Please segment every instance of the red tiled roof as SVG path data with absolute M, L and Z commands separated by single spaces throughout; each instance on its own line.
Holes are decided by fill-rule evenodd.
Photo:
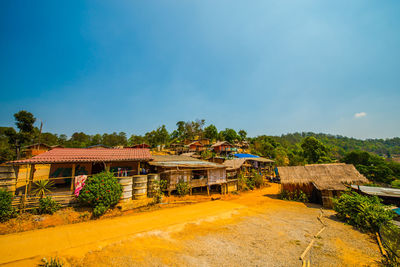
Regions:
M 52 163 L 59 163 L 82 162 L 104 162 L 127 161 L 133 161 L 148 160 L 152 159 L 149 149 L 140 148 L 142 149 L 128 148 L 117 149 L 107 148 L 90 149 L 84 148 L 56 148 L 41 154 L 33 157 L 29 159 L 13 161 L 8 163 L 19 164 L 29 164 Z

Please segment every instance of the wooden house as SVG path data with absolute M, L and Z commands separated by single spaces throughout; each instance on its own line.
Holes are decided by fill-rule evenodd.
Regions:
M 191 189 L 198 188 L 205 188 L 209 191 L 211 187 L 218 188 L 223 192 L 226 192 L 226 167 L 223 165 L 197 159 L 185 156 L 180 156 L 167 155 L 163 156 L 153 156 L 153 161 L 149 162 L 149 165 L 154 167 L 150 172 L 155 172 L 160 174 L 160 178 L 167 181 L 167 191 L 170 192 L 176 189 L 177 183 L 181 180 L 188 183 Z
M 150 145 L 146 144 L 147 143 L 144 143 L 140 144 L 136 144 L 129 147 L 131 148 L 150 148 Z
M 274 161 L 266 158 L 260 157 L 243 157 L 239 158 L 228 159 L 223 162 L 223 165 L 227 167 L 227 177 L 231 179 L 236 179 L 240 173 L 246 176 L 251 176 L 254 171 L 261 175 L 265 178 L 267 178 L 273 175 L 273 169 Z
M 214 152 L 219 153 L 227 153 L 237 151 L 237 149 L 230 143 L 226 141 L 220 141 L 216 143 L 212 145 L 211 144 L 211 148 Z
M 189 148 L 189 152 L 200 152 L 205 150 L 206 149 L 204 145 L 199 141 L 195 141 L 190 143 L 186 146 Z
M 312 202 L 321 204 L 327 208 L 332 208 L 332 198 L 339 196 L 342 192 L 346 190 L 345 184 L 359 184 L 368 183 L 368 180 L 356 170 L 356 168 L 352 164 L 337 163 L 331 164 L 317 164 L 302 166 L 296 166 L 278 167 L 278 171 L 282 186 L 282 189 L 290 192 L 299 192 L 300 190 L 306 194 Z
M 51 148 L 52 147 L 48 145 L 43 143 L 37 143 L 35 144 L 34 144 L 26 146 L 22 152 L 24 158 L 30 158 L 34 156 L 38 155 L 50 150 Z
M 210 144 L 210 139 L 206 138 L 201 138 L 196 141 L 198 141 L 204 146 L 209 146 Z
M 24 184 L 21 188 L 16 188 L 17 191 L 26 191 L 25 187 L 27 187 L 28 194 L 34 180 L 36 169 L 35 165 L 42 165 L 47 164 L 51 166 L 48 177 L 40 177 L 39 180 L 46 179 L 55 180 L 57 191 L 73 191 L 73 179 L 79 175 L 92 175 L 107 170 L 116 173 L 123 170 L 127 176 L 139 175 L 141 171 L 141 163 L 145 163 L 151 160 L 151 155 L 149 149 L 140 149 L 126 148 L 122 149 L 104 148 L 98 148 L 94 149 L 86 148 L 56 148 L 28 159 L 9 162 L 8 164 L 15 166 L 26 166 L 30 170 L 25 177 L 17 177 L 17 185 Z

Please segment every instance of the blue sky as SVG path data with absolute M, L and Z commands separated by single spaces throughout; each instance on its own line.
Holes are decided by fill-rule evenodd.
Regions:
M 90 134 L 117 131 L 142 134 L 164 124 L 172 131 L 179 120 L 205 119 L 219 128 L 246 129 L 251 136 L 262 134 L 275 135 L 298 131 L 313 131 L 364 138 L 383 138 L 400 136 L 400 1 L 303 1 L 206 1 L 10 1 L 0 1 L 0 126 L 13 125 L 13 114 L 22 109 L 30 111 L 43 122 L 45 131 L 70 134 L 76 131 L 83 131 Z

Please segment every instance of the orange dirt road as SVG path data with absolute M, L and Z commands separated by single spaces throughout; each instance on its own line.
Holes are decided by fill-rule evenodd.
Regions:
M 225 196 L 220 200 L 133 214 L 117 217 L 0 236 L 0 264 L 11 266 L 37 266 L 41 258 L 59 257 L 68 266 L 231 266 L 302 266 L 299 257 L 322 226 L 317 218 L 321 213 L 319 205 L 277 200 L 276 195 L 279 191 L 279 185 L 271 183 L 270 187 L 241 194 L 240 196 Z M 305 259 L 312 261 L 312 266 L 377 266 L 381 258 L 378 246 L 372 235 L 365 234 L 337 220 L 332 210 L 323 210 L 323 221 L 327 226 L 315 243 Z M 192 196 L 193 200 L 200 200 L 202 196 Z
M 93 249 L 97 249 L 112 242 L 121 240 L 132 235 L 174 225 L 198 220 L 205 217 L 220 216 L 225 213 L 231 213 L 244 207 L 238 204 L 222 201 L 211 201 L 193 205 L 164 209 L 146 213 L 142 213 L 101 220 L 87 222 L 25 232 L 0 236 L 0 264 L 10 263 L 39 256 L 62 251 L 66 255 L 70 249 L 71 254 L 84 253 Z

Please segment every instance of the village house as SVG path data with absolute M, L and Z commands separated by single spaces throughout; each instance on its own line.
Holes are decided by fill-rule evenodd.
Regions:
M 149 165 L 153 167 L 149 171 L 160 175 L 160 179 L 163 179 L 167 181 L 167 190 L 169 193 L 174 190 L 176 190 L 176 186 L 179 181 L 187 182 L 191 190 L 196 189 L 202 190 L 205 188 L 209 194 L 209 189 L 219 189 L 222 193 L 226 192 L 227 183 L 226 176 L 226 167 L 223 165 L 206 161 L 199 160 L 188 156 L 182 156 L 167 155 L 163 156 L 153 156 L 153 161 L 149 162 Z
M 16 169 L 16 174 L 15 191 L 18 196 L 30 194 L 34 182 L 41 180 L 49 180 L 54 181 L 55 187 L 51 193 L 62 195 L 69 201 L 73 198 L 74 182 L 78 176 L 85 175 L 91 175 L 106 171 L 112 172 L 117 176 L 132 176 L 140 174 L 142 170 L 142 166 L 152 159 L 149 149 L 141 149 L 125 148 L 121 149 L 111 148 L 98 148 L 94 149 L 88 148 L 56 148 L 43 153 L 28 159 L 12 161 L 8 163 Z M 42 166 L 47 166 L 47 174 L 35 175 L 36 171 Z M 24 176 L 19 176 L 18 167 L 25 167 L 26 171 Z
M 273 169 L 274 161 L 270 159 L 265 158 L 248 154 L 234 154 L 235 158 L 225 160 L 222 164 L 227 167 L 227 177 L 230 179 L 237 179 L 239 174 L 243 174 L 246 177 L 252 176 L 254 171 L 261 175 L 265 178 L 270 178 L 273 174 Z
M 302 191 L 308 196 L 311 201 L 322 205 L 327 208 L 332 208 L 333 204 L 332 201 L 333 197 L 339 197 L 346 189 L 345 185 L 369 183 L 368 181 L 364 176 L 360 174 L 352 164 L 336 163 L 331 164 L 317 164 L 302 166 L 294 166 L 278 167 L 278 171 L 282 186 L 282 190 L 285 190 L 289 192 L 297 192 Z
M 237 150 L 237 148 L 235 147 L 230 143 L 226 141 L 220 141 L 213 144 L 212 143 L 211 148 L 214 152 L 222 154 L 228 154 L 232 152 L 236 152 Z
M 38 143 L 26 146 L 25 146 L 22 152 L 23 157 L 26 158 L 30 158 L 37 155 L 41 154 L 52 149 L 52 147 L 46 144 L 42 143 Z
M 193 142 L 192 142 L 187 145 L 185 145 L 189 148 L 188 151 L 191 152 L 200 152 L 205 150 L 207 148 L 199 141 L 195 141 Z
M 136 144 L 129 147 L 130 148 L 150 148 L 150 145 L 146 144 L 147 143 L 144 143 L 140 144 Z

